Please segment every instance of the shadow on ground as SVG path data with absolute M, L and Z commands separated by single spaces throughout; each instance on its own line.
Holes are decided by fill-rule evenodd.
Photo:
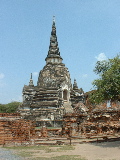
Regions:
M 119 147 L 120 150 L 120 141 L 115 141 L 113 142 L 102 142 L 98 143 L 100 142 L 92 143 L 90 144 L 93 145 L 101 147 L 108 147 L 112 148 Z

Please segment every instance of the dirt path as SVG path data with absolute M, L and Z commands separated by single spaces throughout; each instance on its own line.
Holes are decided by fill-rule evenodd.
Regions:
M 38 152 L 37 150 L 36 154 L 34 151 L 34 157 L 47 157 L 47 158 L 64 155 L 80 155 L 82 157 L 86 158 L 88 160 L 120 160 L 120 141 L 116 141 L 118 142 L 109 142 L 95 143 L 87 144 L 89 143 L 82 144 L 78 144 L 74 146 L 75 148 L 74 150 L 70 150 L 59 152 L 53 152 L 47 153 L 43 151 Z
M 99 160 L 97 159 L 104 160 L 120 160 L 120 142 L 103 142 L 105 143 L 101 143 L 87 144 L 80 144 L 75 147 L 75 151 L 71 151 L 75 154 L 81 155 L 81 156 L 86 158 L 88 160 Z

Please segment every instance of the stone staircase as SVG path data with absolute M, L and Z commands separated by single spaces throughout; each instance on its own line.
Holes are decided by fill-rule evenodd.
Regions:
M 73 111 L 73 109 L 70 102 L 64 102 L 63 106 L 64 106 L 66 113 L 72 113 Z

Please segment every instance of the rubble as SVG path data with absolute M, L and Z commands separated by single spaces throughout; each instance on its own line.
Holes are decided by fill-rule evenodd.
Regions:
M 32 137 L 35 135 L 35 129 L 34 122 L 33 122 L 29 120 L 27 120 L 21 119 L 19 115 L 17 114 L 9 114 L 3 113 L 5 114 L 0 114 L 1 118 L 0 116 L 0 144 L 3 145 L 12 143 L 16 143 L 20 144 L 28 142 L 30 142 Z
M 89 138 L 93 136 L 99 137 L 100 136 L 106 136 L 115 135 L 115 134 L 119 136 L 120 134 L 120 109 L 116 109 L 110 108 L 111 109 L 95 110 L 90 114 L 86 114 L 85 112 L 82 114 L 77 113 L 72 114 L 68 114 L 64 115 L 64 120 L 63 118 L 64 124 L 62 130 L 63 134 L 69 137 L 70 136 L 77 136 L 87 138 Z
M 91 142 L 91 140 L 96 138 L 97 141 L 102 141 L 100 140 L 107 141 L 110 137 L 112 141 L 116 137 L 119 141 L 120 135 L 120 109 L 111 108 L 101 109 L 95 109 L 91 112 L 89 114 L 89 110 L 81 103 L 80 103 L 74 107 L 74 112 L 72 113 L 65 113 L 63 116 L 62 124 L 62 128 L 48 128 L 44 125 L 39 128 L 35 128 L 35 124 L 33 121 L 29 120 L 25 120 L 18 114 L 6 114 L 1 113 L 0 116 L 0 144 L 3 145 L 12 143 L 13 144 L 27 144 L 31 145 L 40 144 L 56 144 L 60 145 L 61 144 L 67 143 L 69 142 L 70 144 L 77 139 L 81 140 L 85 142 Z

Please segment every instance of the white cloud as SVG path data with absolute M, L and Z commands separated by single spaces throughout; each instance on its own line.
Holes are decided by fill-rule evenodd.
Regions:
M 38 76 L 39 73 L 37 72 L 33 72 L 33 76 Z
M 0 73 L 0 79 L 3 79 L 5 76 L 3 73 Z
M 105 54 L 104 53 L 100 53 L 99 55 L 95 57 L 98 61 L 106 60 L 107 58 Z
M 87 78 L 88 76 L 88 74 L 84 74 L 83 73 L 82 78 Z

